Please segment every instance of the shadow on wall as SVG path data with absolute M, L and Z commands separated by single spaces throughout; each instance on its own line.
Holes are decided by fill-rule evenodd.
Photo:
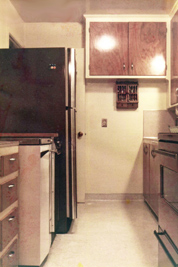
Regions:
M 126 192 L 130 194 L 133 198 L 143 199 L 143 143 L 141 143 L 139 148 L 138 151 L 137 155 L 134 162 L 133 163 L 133 167 L 130 173 L 129 180 L 128 178 L 128 183 L 126 188 Z M 140 183 L 140 179 L 142 179 L 141 181 Z M 133 197 L 132 195 L 133 193 Z

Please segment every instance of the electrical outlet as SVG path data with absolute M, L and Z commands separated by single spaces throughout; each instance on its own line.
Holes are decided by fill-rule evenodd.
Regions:
M 102 119 L 102 124 L 101 122 L 102 126 L 103 127 L 107 127 L 107 119 Z

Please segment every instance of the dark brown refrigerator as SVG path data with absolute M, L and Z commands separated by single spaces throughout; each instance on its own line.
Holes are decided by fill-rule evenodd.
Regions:
M 71 221 L 75 219 L 77 210 L 76 197 L 76 142 L 75 121 L 76 105 L 75 94 L 76 86 L 75 77 L 76 73 L 75 68 L 75 50 L 63 48 L 33 48 L 23 49 L 0 49 L 0 134 L 6 133 L 21 134 L 26 134 L 37 133 L 43 135 L 45 133 L 52 134 L 57 133 L 58 137 L 53 140 L 60 153 L 55 155 L 55 202 L 54 206 L 55 214 L 55 222 L 54 233 L 67 233 L 70 227 Z

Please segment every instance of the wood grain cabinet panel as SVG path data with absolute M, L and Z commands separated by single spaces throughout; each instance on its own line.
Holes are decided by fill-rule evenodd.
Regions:
M 166 22 L 90 22 L 89 37 L 89 75 L 92 76 L 166 76 L 166 37 L 167 31 L 166 26 Z
M 3 156 L 0 157 L 0 176 L 5 176 L 9 174 L 18 170 L 19 164 L 18 153 L 14 153 L 14 154 Z
M 0 251 L 1 251 L 5 248 L 12 239 L 13 238 L 18 234 L 18 209 L 16 209 L 10 213 L 6 218 L 1 221 L 0 222 L 0 238 L 1 236 Z
M 18 248 L 17 241 L 18 243 L 17 239 L 11 246 L 8 250 L 6 254 L 0 259 L 0 267 L 18 267 Z
M 6 209 L 9 206 L 16 201 L 18 197 L 17 194 L 17 178 L 14 179 L 4 184 L 0 185 L 0 211 L 2 211 Z
M 128 23 L 114 22 L 91 22 L 90 25 L 90 75 L 128 75 Z
M 173 17 L 171 21 L 171 105 L 178 103 L 178 44 L 177 46 L 178 38 L 178 10 Z
M 147 76 L 166 75 L 166 22 L 130 22 L 129 25 L 129 75 Z

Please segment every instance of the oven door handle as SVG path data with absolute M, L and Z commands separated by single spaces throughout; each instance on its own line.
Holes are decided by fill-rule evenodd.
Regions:
M 176 153 L 170 152 L 163 150 L 157 150 L 155 149 L 151 151 L 151 154 L 153 157 L 157 156 L 155 155 L 156 153 L 159 154 L 173 158 L 177 160 L 178 154 Z
M 166 247 L 166 246 L 160 237 L 160 236 L 164 236 L 162 235 L 166 236 L 166 237 L 171 245 L 172 245 L 173 249 L 177 252 L 177 251 L 176 247 L 174 243 L 167 233 L 168 232 L 164 231 L 160 233 L 159 233 L 155 231 L 154 232 L 154 233 L 160 244 L 168 257 L 170 261 L 173 265 L 174 267 L 178 267 L 178 265 L 175 261 L 170 253 Z

